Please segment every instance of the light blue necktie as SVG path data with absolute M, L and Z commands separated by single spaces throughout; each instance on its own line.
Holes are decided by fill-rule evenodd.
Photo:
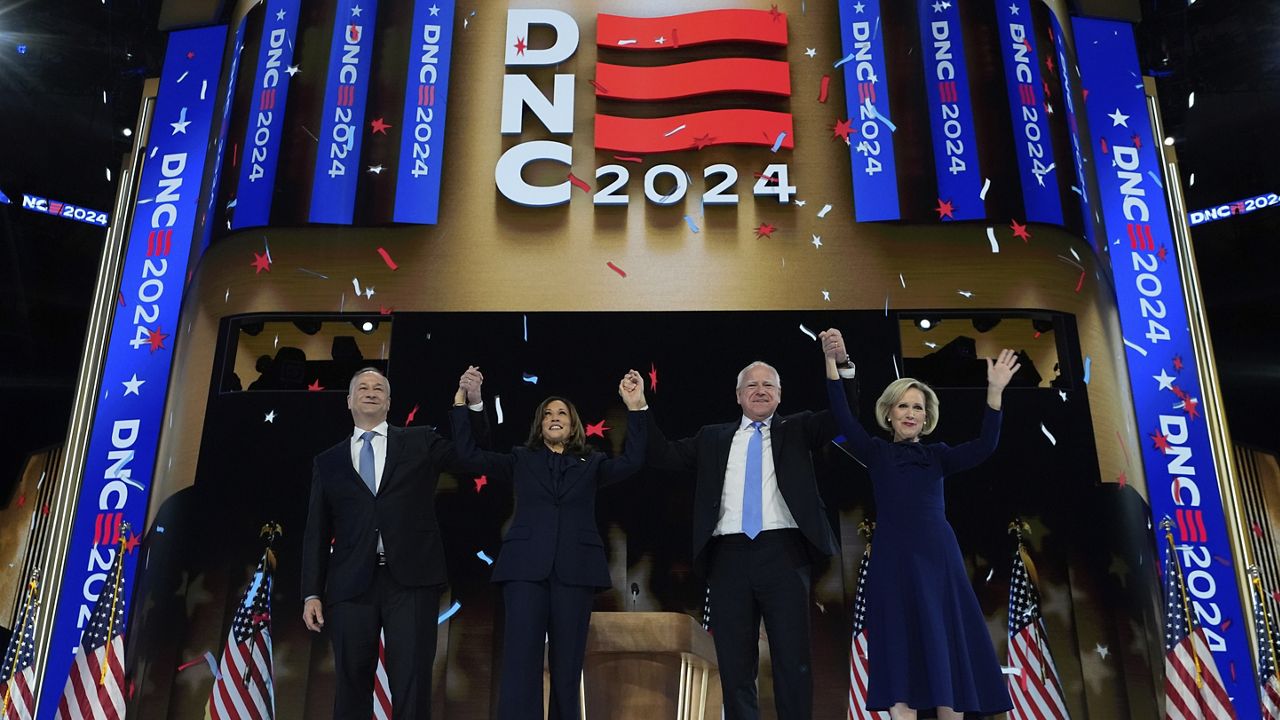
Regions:
M 762 502 L 762 421 L 751 422 L 753 432 L 748 441 L 746 459 L 743 499 L 742 531 L 753 540 L 761 531 L 763 523 Z
M 372 439 L 378 434 L 373 431 L 365 431 L 362 435 L 363 445 L 360 452 L 359 461 L 359 473 L 370 492 L 376 495 L 377 491 L 375 457 L 372 445 Z

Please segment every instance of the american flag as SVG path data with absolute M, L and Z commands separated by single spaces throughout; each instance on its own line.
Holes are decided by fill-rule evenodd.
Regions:
M 125 550 L 124 540 L 129 534 L 129 523 L 122 523 L 107 576 L 87 626 L 83 632 L 55 718 L 59 720 L 121 720 L 124 716 L 124 653 L 125 599 L 122 592 L 123 557 Z
M 33 575 L 28 584 L 27 592 L 23 600 L 20 618 L 15 631 L 9 643 L 0 672 L 0 720 L 31 720 L 35 713 L 34 691 L 35 685 L 34 654 L 34 638 L 35 616 L 38 603 L 37 599 L 38 577 Z
M 1253 600 L 1253 615 L 1259 647 L 1259 655 L 1258 664 L 1260 677 L 1263 720 L 1280 720 L 1280 681 L 1275 662 L 1275 640 L 1276 628 L 1271 615 L 1267 609 L 1256 567 L 1250 568 Z
M 378 660 L 375 673 L 375 680 L 373 694 L 373 720 L 389 720 L 392 716 L 392 704 L 388 677 L 385 662 L 385 631 L 381 631 L 379 640 L 378 653 Z
M 1165 720 L 1223 720 L 1237 717 L 1226 691 L 1203 632 L 1191 611 L 1184 584 L 1182 569 L 1178 562 L 1171 530 L 1172 522 L 1166 518 L 1162 523 L 1168 544 L 1165 560 Z
M 219 664 L 219 673 L 213 685 L 208 703 L 209 717 L 213 720 L 268 720 L 274 717 L 273 657 L 270 630 L 271 617 L 270 602 L 273 560 L 271 550 L 266 550 L 263 555 L 236 611 Z
M 1067 720 L 1069 716 L 1064 702 L 1060 681 L 1046 642 L 1046 634 L 1040 611 L 1038 593 L 1029 575 L 1020 547 L 1014 558 L 1010 587 L 1008 617 L 1009 652 L 1008 663 L 1019 672 L 1010 678 L 1010 692 L 1014 706 L 1009 715 L 1009 720 Z
M 890 713 L 883 711 L 870 711 L 866 709 L 866 697 L 868 677 L 867 637 L 864 625 L 866 612 L 866 586 L 870 560 L 871 546 L 868 541 L 863 554 L 858 572 L 853 610 L 853 622 L 850 651 L 850 679 L 848 701 L 848 720 L 888 720 Z

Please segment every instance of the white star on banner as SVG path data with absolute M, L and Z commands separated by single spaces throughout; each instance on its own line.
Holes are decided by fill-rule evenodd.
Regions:
M 361 17 L 362 9 L 359 5 L 356 5 L 351 7 L 351 15 L 354 17 Z
M 1113 113 L 1108 115 L 1113 121 L 1113 127 L 1120 126 L 1128 127 L 1127 122 L 1130 116 L 1122 114 L 1118 108 Z
M 435 17 L 439 15 L 439 9 L 438 5 L 433 4 L 429 9 L 430 16 Z
M 1011 15 L 1019 15 L 1019 7 L 1015 4 L 1011 4 L 1009 8 Z
M 129 381 L 121 381 L 125 388 L 124 393 L 125 396 L 131 395 L 140 395 L 140 386 L 146 382 L 145 380 L 139 380 L 135 372 Z
M 1158 390 L 1172 390 L 1172 384 L 1176 377 L 1168 375 L 1166 370 L 1162 368 L 1161 373 L 1153 377 L 1159 384 Z
M 286 16 L 286 12 L 284 9 L 280 9 L 276 14 L 277 21 L 283 21 Z
M 180 112 L 179 120 L 170 124 L 173 129 L 170 135 L 182 134 L 186 134 L 187 130 L 187 126 L 191 123 L 187 119 L 188 107 L 183 107 Z

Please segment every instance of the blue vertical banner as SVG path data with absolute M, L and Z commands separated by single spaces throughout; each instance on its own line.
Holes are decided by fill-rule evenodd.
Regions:
M 319 140 L 313 179 L 309 222 L 347 225 L 352 224 L 358 179 L 365 111 L 373 57 L 374 30 L 377 14 L 377 0 L 338 0 L 334 22 Z
M 232 229 L 267 225 L 270 217 L 290 82 L 299 12 L 300 0 L 268 0 L 251 97 L 251 112 L 241 154 L 240 174 L 236 189 L 235 208 L 232 218 Z
M 976 135 L 958 2 L 940 2 L 936 0 L 918 0 L 917 10 L 921 35 L 926 87 L 938 190 L 938 214 L 940 220 L 972 220 L 986 218 L 985 203 L 981 196 L 984 180 L 979 164 Z
M 51 633 L 49 658 L 41 678 L 43 685 L 38 717 L 53 718 L 84 628 L 118 551 L 114 545 L 123 521 L 134 527 L 125 545 L 123 595 L 128 598 L 135 574 L 140 531 L 145 525 L 148 496 L 158 465 L 156 457 L 182 297 L 196 225 L 227 28 L 220 26 L 172 32 L 168 43 L 124 259 L 118 301 L 112 322 L 85 462 L 83 480 L 70 533 L 68 554 Z
M 402 223 L 435 224 L 438 218 L 454 17 L 454 0 L 416 0 L 410 42 L 393 220 Z
M 1063 211 L 1055 174 L 1056 168 L 1038 59 L 1035 30 L 1032 18 L 1031 0 L 994 0 L 999 31 L 999 43 L 1004 64 L 1013 131 L 1013 147 L 1018 164 L 1026 221 L 1063 225 Z
M 855 132 L 850 138 L 850 155 L 854 196 L 855 218 L 858 222 L 898 220 L 901 216 L 893 133 L 897 130 L 890 119 L 890 99 L 880 0 L 838 0 L 843 52 L 847 54 L 842 61 L 848 118 Z
M 1070 65 L 1066 50 L 1065 36 L 1061 25 L 1055 13 L 1050 9 L 1051 32 L 1057 63 L 1056 67 L 1064 97 L 1075 168 L 1075 179 L 1070 188 L 1080 199 L 1084 233 L 1087 240 L 1096 251 L 1098 247 L 1085 173 L 1085 160 L 1074 100 L 1074 91 L 1070 76 Z M 1132 80 L 1138 82 L 1136 74 Z
M 1100 162 L 1095 163 L 1105 236 L 1112 244 L 1111 265 L 1136 417 L 1143 442 L 1142 456 L 1157 548 L 1164 539 L 1159 523 L 1165 516 L 1173 519 L 1177 558 L 1182 566 L 1190 608 L 1203 627 L 1216 666 L 1241 720 L 1260 718 L 1257 686 L 1247 631 L 1251 617 L 1238 591 L 1224 510 L 1207 426 L 1201 407 L 1203 393 L 1185 303 L 1177 253 L 1162 182 L 1162 163 L 1148 110 L 1132 27 L 1128 23 L 1077 18 L 1073 22 L 1082 82 L 1088 93 L 1086 112 Z
M 200 247 L 201 254 L 208 247 L 215 224 L 223 221 L 224 216 L 215 215 L 214 206 L 219 194 L 223 160 L 229 128 L 232 107 L 247 23 L 247 16 L 243 16 L 235 34 L 230 66 L 226 79 L 222 113 L 218 130 L 218 136 L 214 146 L 213 171 L 206 197 L 205 208 L 200 220 L 202 227 L 202 241 Z

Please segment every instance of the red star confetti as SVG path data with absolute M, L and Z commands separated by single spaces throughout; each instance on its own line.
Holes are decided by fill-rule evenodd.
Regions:
M 1158 432 L 1150 434 L 1150 436 L 1153 442 L 1153 447 L 1163 453 L 1167 453 L 1169 447 L 1168 436 Z
M 1087 88 L 1082 88 L 1082 96 L 1083 100 L 1087 103 L 1089 96 L 1090 90 Z
M 830 77 L 827 75 L 823 75 L 820 82 L 820 90 L 818 98 L 818 102 L 825 104 L 827 101 L 830 83 Z
M 781 15 L 776 4 L 772 4 L 769 12 L 774 22 L 778 21 Z
M 1262 529 L 1260 525 L 1256 520 L 1251 523 L 1251 531 L 1259 538 L 1263 538 L 1263 533 Z
M 195 58 L 196 54 L 192 51 L 188 51 L 186 55 L 187 59 L 191 60 Z
M 1162 262 L 1167 260 L 1168 251 L 1166 246 L 1162 245 L 1157 253 L 1157 256 Z
M 715 143 L 717 138 L 707 133 L 693 138 L 693 147 L 698 150 L 700 150 Z
M 130 532 L 129 538 L 125 543 L 124 548 L 130 555 L 134 552 L 140 544 L 141 538 L 140 536 Z
M 1174 368 L 1176 372 L 1181 372 L 1184 366 L 1183 362 L 1180 355 L 1175 355 L 1172 362 Z
M 757 239 L 758 238 L 767 237 L 771 238 L 773 233 L 776 229 L 776 227 L 768 223 L 763 223 L 755 229 Z
M 939 198 L 938 201 L 938 207 L 934 209 L 939 215 L 939 219 L 948 218 L 954 219 L 954 207 L 952 202 L 943 200 Z
M 487 484 L 487 475 L 482 475 L 473 479 L 476 487 L 476 492 L 479 493 L 483 487 Z
M 306 387 L 309 392 L 316 392 L 321 391 L 325 389 L 320 383 L 318 378 Z
M 271 261 L 268 253 L 264 253 L 260 254 L 254 251 L 254 260 L 251 265 L 255 268 L 255 275 L 265 271 L 270 272 L 271 268 Z
M 1198 400 L 1189 397 L 1184 404 L 1184 408 L 1190 420 L 1193 420 L 1199 417 L 1198 404 Z
M 850 134 L 856 131 L 852 127 L 852 121 L 848 119 L 838 120 L 833 127 L 833 140 L 839 138 L 848 143 Z
M 587 423 L 585 427 L 585 436 L 588 437 L 597 436 L 603 439 L 604 437 L 604 432 L 613 429 L 606 425 L 606 421 L 604 419 L 597 424 Z
M 1140 149 L 1142 145 L 1141 138 L 1138 134 L 1134 133 L 1131 137 L 1133 144 L 1136 149 Z
M 524 55 L 527 45 L 523 37 L 517 37 L 517 40 L 514 46 L 517 55 L 520 56 Z
M 41 511 L 42 515 L 48 516 L 50 512 L 49 504 L 45 503 L 46 504 L 42 504 Z
M 1104 155 L 1109 153 L 1109 145 L 1105 137 L 1100 139 L 1100 147 L 1101 151 Z
M 384 306 L 380 305 L 379 314 L 382 315 L 391 315 L 394 311 L 393 307 Z
M 608 267 L 616 273 L 623 278 L 627 277 L 627 273 L 622 269 L 610 261 L 606 263 Z
M 580 189 L 585 192 L 590 193 L 591 189 L 590 185 L 570 172 L 567 177 L 567 178 L 571 185 Z
M 650 379 L 650 385 L 651 391 L 656 393 L 658 388 L 658 372 L 655 364 L 651 363 L 651 368 L 648 374 Z
M 1127 478 L 1126 473 L 1122 472 L 1117 476 L 1116 480 L 1120 488 L 1126 487 L 1127 483 Z
M 165 349 L 163 342 L 169 335 L 161 332 L 161 328 L 157 327 L 156 331 L 151 331 L 148 338 L 148 343 L 152 353 L 159 349 Z
M 378 247 L 377 251 L 387 266 L 393 271 L 397 270 L 398 266 L 383 247 Z
M 1026 243 L 1031 236 L 1027 229 L 1027 225 L 1023 224 L 1019 224 L 1015 219 L 1011 221 L 1010 226 L 1013 232 L 1014 237 L 1022 239 Z
M 1046 59 L 1046 63 L 1049 73 L 1055 73 L 1055 66 L 1053 56 L 1049 55 Z
M 413 408 L 409 412 L 405 421 L 405 425 L 408 425 L 412 423 L 418 411 L 420 406 L 416 403 Z
M 392 127 L 388 124 L 384 122 L 384 118 L 380 117 L 371 121 L 371 134 L 380 134 L 387 135 L 387 130 Z

